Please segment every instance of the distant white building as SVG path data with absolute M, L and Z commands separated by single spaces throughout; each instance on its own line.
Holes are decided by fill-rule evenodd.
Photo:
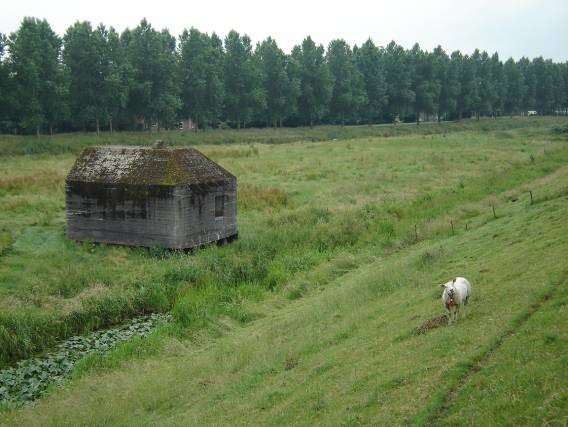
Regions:
M 191 130 L 195 129 L 195 124 L 191 118 L 184 118 L 178 122 L 178 129 L 183 130 Z

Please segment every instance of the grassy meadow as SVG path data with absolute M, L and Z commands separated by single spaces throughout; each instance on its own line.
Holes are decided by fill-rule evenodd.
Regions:
M 227 246 L 211 246 L 191 253 L 72 242 L 65 238 L 64 178 L 81 147 L 97 143 L 150 143 L 157 135 L 119 134 L 111 136 L 65 135 L 44 139 L 0 137 L 0 366 L 47 349 L 61 338 L 114 324 L 140 313 L 172 310 L 175 321 L 151 337 L 125 344 L 107 356 L 91 356 L 80 363 L 69 386 L 55 389 L 31 407 L 0 412 L 0 424 L 239 425 L 454 425 L 458 424 L 563 425 L 568 421 L 567 327 L 568 237 L 568 143 L 566 118 L 519 118 L 424 125 L 204 132 L 195 134 L 165 133 L 158 138 L 177 144 L 200 144 L 199 149 L 239 177 L 239 240 Z M 474 287 L 468 319 L 418 334 L 420 324 L 442 313 L 439 284 L 458 274 L 470 278 Z

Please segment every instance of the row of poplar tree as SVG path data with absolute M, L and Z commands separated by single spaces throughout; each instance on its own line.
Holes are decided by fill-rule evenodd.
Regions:
M 333 40 L 326 50 L 308 37 L 288 55 L 270 37 L 253 47 L 250 37 L 231 31 L 223 40 L 215 34 L 209 35 L 192 28 L 183 32 L 177 40 L 167 30 L 157 31 L 145 19 L 135 28 L 120 33 L 101 25 L 95 28 L 88 22 L 76 22 L 61 39 L 44 19 L 25 18 L 18 30 L 8 36 L 0 34 L 0 131 L 25 133 L 82 130 L 151 128 L 174 128 L 181 118 L 190 118 L 200 127 L 310 125 L 317 123 L 375 123 L 399 120 L 458 119 L 464 117 L 510 115 L 535 110 L 540 114 L 568 112 L 568 63 L 556 63 L 542 58 L 501 61 L 496 53 L 492 55 L 476 50 L 469 56 L 456 51 L 449 55 L 439 46 L 429 53 L 416 45 L 410 51 L 392 41 L 385 47 L 376 46 L 370 39 L 360 46 L 351 47 L 342 39 Z

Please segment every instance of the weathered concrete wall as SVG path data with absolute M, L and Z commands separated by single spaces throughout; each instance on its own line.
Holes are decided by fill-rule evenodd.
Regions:
M 200 186 L 191 186 L 179 190 L 179 196 L 181 208 L 180 213 L 180 227 L 185 231 L 180 236 L 179 245 L 186 248 L 193 247 L 231 237 L 237 235 L 237 194 L 236 181 L 229 181 L 214 185 Z M 224 200 L 224 213 L 222 217 L 215 217 L 215 200 L 216 196 L 222 196 Z
M 175 247 L 177 241 L 177 235 L 171 225 L 175 223 L 177 215 L 177 208 L 173 195 L 173 188 L 131 185 L 68 182 L 66 186 L 67 221 L 67 233 L 69 238 L 77 240 L 88 240 L 109 243 L 129 245 Z
M 180 187 L 68 182 L 66 187 L 67 223 L 67 236 L 75 240 L 85 240 L 115 244 L 139 246 L 157 246 L 175 249 L 186 249 L 237 235 L 236 211 L 237 207 L 236 180 L 224 182 Z M 215 217 L 215 196 L 224 196 L 224 213 L 222 217 Z

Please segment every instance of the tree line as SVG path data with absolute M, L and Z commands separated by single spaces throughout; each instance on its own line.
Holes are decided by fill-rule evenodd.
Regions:
M 177 39 L 166 30 L 157 31 L 144 18 L 136 28 L 118 32 L 101 24 L 95 28 L 88 22 L 75 22 L 61 39 L 44 19 L 24 18 L 18 30 L 10 35 L 0 34 L 0 132 L 34 133 L 77 130 L 174 128 L 181 118 L 190 118 L 200 128 L 258 126 L 294 126 L 321 123 L 345 124 L 432 120 L 452 120 L 470 117 L 522 114 L 532 109 L 540 114 L 568 113 L 568 63 L 557 63 L 541 58 L 501 61 L 498 55 L 476 50 L 470 55 L 456 51 L 448 54 L 439 46 L 429 53 L 416 44 L 409 50 L 392 41 L 386 47 L 378 46 L 370 39 L 360 46 L 351 46 L 342 39 L 332 40 L 326 49 L 308 36 L 287 55 L 270 36 L 254 46 L 249 37 L 232 30 L 223 40 L 214 33 L 210 35 L 193 28 L 184 31 Z

